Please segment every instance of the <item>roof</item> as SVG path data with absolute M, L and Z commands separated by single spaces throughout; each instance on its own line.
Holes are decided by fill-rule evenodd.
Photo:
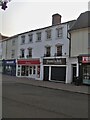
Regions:
M 51 26 L 53 25 L 45 27 L 33 30 L 32 30 L 25 32 L 14 35 L 3 40 L 6 41 L 13 38 L 18 37 L 20 35 L 26 34 L 30 32 L 33 32 L 46 29 L 56 26 L 66 24 L 70 24 L 70 25 L 77 20 L 70 20 L 72 21 L 68 21 L 60 24 L 55 25 Z
M 0 40 L 3 40 L 8 38 L 9 37 L 2 35 L 0 32 Z
M 80 14 L 80 16 L 79 16 L 74 24 L 69 31 L 75 30 L 79 29 L 86 28 L 90 27 L 90 11 L 86 11 L 86 12 Z

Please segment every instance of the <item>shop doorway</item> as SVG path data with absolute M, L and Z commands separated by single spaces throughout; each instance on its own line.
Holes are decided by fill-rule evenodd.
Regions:
M 66 78 L 66 67 L 51 67 L 51 80 L 60 81 L 61 82 L 65 82 Z
M 21 69 L 21 76 L 28 76 L 28 66 L 22 66 Z
M 76 64 L 72 64 L 72 81 L 74 84 L 76 77 Z
M 48 81 L 49 79 L 49 66 L 44 66 L 44 81 Z

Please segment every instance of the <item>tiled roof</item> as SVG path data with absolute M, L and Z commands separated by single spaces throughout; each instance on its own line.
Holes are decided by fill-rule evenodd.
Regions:
M 71 27 L 70 31 L 79 29 L 86 28 L 90 27 L 90 11 L 86 11 L 86 12 L 80 14 L 80 15 L 77 19 L 73 26 Z

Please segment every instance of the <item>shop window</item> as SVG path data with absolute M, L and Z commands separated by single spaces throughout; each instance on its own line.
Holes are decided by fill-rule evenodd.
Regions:
M 25 76 L 25 66 L 22 66 L 21 69 L 21 76 Z
M 90 80 L 90 65 L 84 65 L 83 68 L 83 79 L 86 80 Z
M 36 74 L 36 68 L 37 67 L 33 66 L 33 74 Z
M 30 72 L 30 76 L 32 73 L 32 67 L 31 65 L 29 69 L 31 70 L 29 70 Z

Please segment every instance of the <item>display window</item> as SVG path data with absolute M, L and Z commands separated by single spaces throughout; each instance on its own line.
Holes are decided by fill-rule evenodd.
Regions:
M 87 65 L 83 65 L 83 82 L 84 82 L 87 83 L 85 82 L 90 83 L 90 65 L 86 64 Z

